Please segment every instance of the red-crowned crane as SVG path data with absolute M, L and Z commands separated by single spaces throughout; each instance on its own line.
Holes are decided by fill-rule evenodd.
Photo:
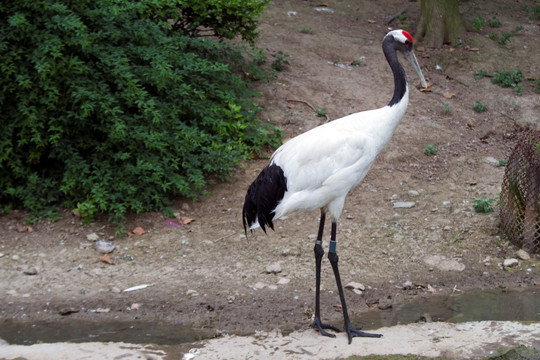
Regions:
M 331 217 L 331 233 L 328 257 L 334 272 L 344 317 L 344 328 L 348 335 L 349 345 L 354 337 L 379 337 L 383 335 L 367 333 L 352 327 L 349 318 L 338 267 L 338 256 L 336 250 L 336 223 L 342 212 L 346 195 L 362 181 L 377 156 L 385 147 L 408 107 L 409 91 L 405 73 L 397 57 L 397 51 L 402 52 L 409 60 L 420 78 L 422 85 L 427 86 L 413 51 L 413 39 L 406 30 L 392 30 L 384 38 L 382 44 L 383 51 L 392 71 L 394 79 L 394 93 L 388 105 L 378 109 L 355 113 L 314 128 L 288 141 L 275 151 L 268 164 L 250 186 L 246 194 L 242 217 L 245 231 L 261 227 L 266 233 L 266 225 L 274 230 L 273 222 L 286 214 L 296 211 L 320 209 L 321 213 L 317 239 L 314 249 L 316 264 L 316 279 L 315 310 L 313 326 L 324 336 L 336 337 L 325 330 L 341 331 L 334 326 L 322 323 L 320 315 L 320 297 L 321 263 L 324 252 L 322 245 L 323 231 L 327 212 Z

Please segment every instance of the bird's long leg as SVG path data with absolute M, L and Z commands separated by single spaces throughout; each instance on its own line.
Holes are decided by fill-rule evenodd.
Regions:
M 335 327 L 331 325 L 322 323 L 320 317 L 320 294 L 321 272 L 321 264 L 324 253 L 322 246 L 322 239 L 325 220 L 325 212 L 321 209 L 321 214 L 318 234 L 316 243 L 314 249 L 316 264 L 316 283 L 315 306 L 315 312 L 314 321 L 312 326 L 318 330 L 322 335 L 331 337 L 335 337 L 335 335 L 327 332 L 325 329 L 330 329 L 339 332 L 341 331 Z
M 343 290 L 338 267 L 338 262 L 339 258 L 336 252 L 336 229 L 337 225 L 335 219 L 332 222 L 331 234 L 331 238 L 328 256 L 333 269 L 336 281 L 341 302 L 344 319 L 344 324 L 345 330 L 348 335 L 348 341 L 350 345 L 353 337 L 381 337 L 381 334 L 377 334 L 367 333 L 359 330 L 361 328 L 353 328 L 350 322 Z

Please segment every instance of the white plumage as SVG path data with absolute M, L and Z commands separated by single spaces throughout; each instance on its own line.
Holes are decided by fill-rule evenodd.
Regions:
M 326 214 L 331 216 L 332 223 L 329 252 L 328 256 L 334 272 L 342 306 L 344 321 L 344 327 L 350 343 L 355 336 L 378 337 L 382 335 L 366 333 L 352 327 L 350 323 L 338 268 L 338 258 L 336 250 L 336 222 L 342 212 L 347 194 L 364 179 L 376 157 L 384 149 L 405 113 L 408 105 L 409 91 L 404 71 L 397 59 L 397 51 L 402 52 L 410 61 L 417 72 L 424 88 L 426 84 L 412 49 L 412 37 L 407 31 L 395 30 L 388 33 L 383 40 L 383 51 L 394 76 L 394 94 L 388 105 L 378 109 L 352 114 L 317 127 L 290 140 L 275 151 L 269 163 L 250 186 L 246 195 L 242 216 L 245 231 L 260 227 L 266 232 L 266 225 L 273 229 L 273 222 L 287 214 L 296 211 L 320 209 L 321 214 L 317 239 L 314 250 L 316 262 L 316 300 L 313 326 L 326 336 L 335 336 L 325 330 L 329 329 L 339 331 L 335 326 L 322 323 L 320 317 L 320 280 L 321 260 L 324 253 L 322 246 L 322 238 Z
M 275 164 L 282 168 L 287 182 L 287 190 L 282 200 L 275 209 L 273 221 L 291 212 L 299 210 L 314 210 L 326 207 L 328 212 L 334 219 L 339 219 L 347 193 L 361 182 L 369 170 L 376 157 L 386 145 L 407 108 L 408 97 L 406 93 L 404 99 L 392 107 L 386 106 L 379 109 L 352 114 L 317 127 L 290 140 L 279 148 L 272 156 L 270 164 Z

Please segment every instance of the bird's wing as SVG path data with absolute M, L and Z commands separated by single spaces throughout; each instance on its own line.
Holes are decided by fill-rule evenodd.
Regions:
M 355 168 L 366 166 L 368 168 L 372 161 L 368 146 L 369 137 L 347 125 L 345 121 L 336 121 L 317 127 L 290 140 L 279 148 L 272 157 L 272 161 L 282 168 L 287 179 L 288 191 L 300 191 L 319 187 L 329 179 L 339 177 L 341 173 L 359 170 Z M 347 191 L 362 179 L 349 179 L 351 184 Z M 364 166 L 362 162 L 368 162 Z

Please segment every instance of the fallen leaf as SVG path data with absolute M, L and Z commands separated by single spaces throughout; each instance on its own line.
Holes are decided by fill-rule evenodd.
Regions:
M 368 19 L 368 23 L 372 24 L 376 23 L 376 21 L 371 19 Z
M 190 224 L 193 220 L 192 218 L 186 217 L 183 216 L 181 219 L 183 224 L 186 225 Z
M 137 235 L 141 235 L 145 233 L 145 230 L 141 227 L 137 227 L 133 229 L 132 232 Z
M 295 107 L 295 105 L 293 104 L 287 104 L 287 108 L 292 109 L 296 108 Z
M 420 91 L 423 92 L 432 92 L 432 89 L 428 87 L 429 88 L 420 88 Z
M 469 48 L 468 51 L 479 51 L 479 48 L 476 48 L 472 47 L 474 48 Z
M 81 217 L 81 213 L 80 210 L 74 210 L 72 211 L 72 215 L 74 215 L 74 216 L 79 218 Z
M 109 255 L 108 254 L 104 254 L 100 259 L 101 261 L 110 265 L 113 265 L 113 263 Z
M 96 313 L 106 313 L 110 312 L 110 308 L 97 308 L 96 311 Z
M 141 305 L 137 303 L 133 303 L 130 307 L 131 310 L 138 310 L 140 306 Z
M 446 99 L 450 99 L 454 97 L 456 95 L 453 93 L 447 92 L 443 92 L 445 93 L 442 93 L 443 97 L 448 98 Z

